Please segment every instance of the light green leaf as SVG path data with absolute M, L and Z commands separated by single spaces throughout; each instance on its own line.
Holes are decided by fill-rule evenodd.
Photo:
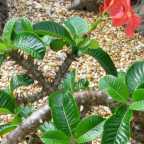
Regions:
M 12 91 L 19 87 L 23 86 L 27 86 L 34 83 L 34 81 L 26 74 L 18 74 L 20 75 L 13 76 L 10 82 L 10 90 Z
M 15 27 L 14 28 L 16 33 L 25 31 L 29 32 L 28 31 L 32 32 L 33 30 L 32 24 L 29 19 L 25 18 L 27 17 L 23 17 L 18 19 L 17 20 L 15 24 Z
M 46 49 L 44 44 L 40 38 L 36 35 L 34 33 L 26 32 L 21 32 L 23 33 L 19 33 L 15 36 L 14 43 L 15 47 L 22 50 L 33 57 L 33 58 L 42 59 L 44 57 Z
M 132 110 L 140 111 L 144 111 L 144 100 L 140 100 L 142 101 L 137 101 L 132 103 L 131 105 L 130 103 L 129 109 Z
M 16 127 L 16 125 L 6 124 L 2 124 L 4 125 L 0 125 L 0 136 L 4 136 L 2 135 L 6 134 L 11 131 L 15 129 Z
M 13 18 L 9 20 L 8 20 L 6 24 L 5 25 L 2 36 L 2 39 L 7 42 L 11 42 L 11 39 L 14 31 L 14 27 L 17 20 L 18 19 Z
M 133 92 L 132 97 L 133 100 L 136 101 L 144 100 L 144 89 L 140 88 L 142 89 L 137 89 Z
M 144 61 L 138 61 L 140 62 L 135 62 L 128 70 L 126 77 L 127 82 L 129 90 L 131 93 L 136 89 L 142 86 L 143 87 L 142 85 L 144 84 Z
M 53 130 L 49 131 L 42 136 L 41 139 L 44 144 L 69 144 L 69 140 L 67 136 L 62 132 L 57 130 L 55 130 L 51 131 Z
M 109 95 L 115 100 L 119 102 L 126 103 L 127 103 L 128 97 L 129 95 L 127 86 L 123 80 L 124 79 L 117 78 L 113 76 L 109 75 L 107 75 L 102 78 L 101 79 L 99 83 L 99 86 L 100 90 L 107 91 L 105 92 L 109 94 L 107 95 Z
M 49 96 L 49 103 L 52 113 L 52 115 L 55 127 L 60 130 L 64 132 L 65 134 L 69 136 L 69 135 L 73 135 L 73 131 L 77 124 L 79 123 L 80 119 L 80 114 L 78 109 L 78 105 L 77 107 L 76 102 L 72 95 L 69 93 L 55 92 Z
M 130 135 L 130 123 L 132 119 L 132 112 L 127 109 L 127 108 L 122 107 L 118 109 L 116 113 L 111 116 L 106 122 L 104 126 L 104 130 L 102 138 L 102 140 L 101 144 L 125 144 L 129 141 Z
M 77 138 L 86 133 L 90 130 L 94 128 L 95 126 L 96 128 L 96 125 L 100 124 L 104 119 L 101 117 L 94 115 L 92 116 L 88 116 L 90 117 L 85 118 L 79 122 L 75 129 L 74 134 L 75 132 L 75 135 Z
M 35 32 L 41 36 L 48 35 L 56 38 L 60 38 L 65 39 L 69 41 L 71 41 L 71 36 L 69 32 L 68 32 L 66 28 L 58 23 L 51 21 L 44 21 L 37 23 L 33 25 L 33 28 Z
M 81 36 L 85 34 L 89 31 L 89 27 L 87 21 L 86 21 L 80 17 L 76 16 L 74 17 L 72 17 L 65 21 L 64 24 L 71 33 L 72 35 Z
M 40 129 L 41 131 L 47 133 L 45 132 L 57 130 L 52 122 L 45 122 L 44 124 L 40 126 Z

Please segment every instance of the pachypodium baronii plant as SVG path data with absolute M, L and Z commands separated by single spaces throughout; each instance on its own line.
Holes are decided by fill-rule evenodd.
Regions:
M 22 51 L 36 59 L 43 59 L 44 56 L 46 51 L 46 47 L 50 46 L 54 51 L 57 51 L 62 49 L 65 45 L 69 48 L 71 48 L 72 53 L 76 55 L 77 56 L 79 56 L 83 54 L 87 54 L 94 57 L 100 63 L 107 73 L 114 75 L 118 75 L 115 67 L 111 59 L 107 53 L 101 48 L 100 47 L 98 43 L 95 39 L 90 39 L 85 35 L 91 31 L 91 25 L 90 25 L 83 19 L 79 17 L 72 17 L 62 23 L 62 24 L 51 21 L 45 21 L 39 22 L 33 25 L 32 24 L 28 19 L 24 18 L 17 19 L 13 19 L 9 20 L 5 26 L 2 37 L 0 42 L 1 48 L 1 54 L 4 55 L 9 54 L 17 49 Z M 2 57 L 1 55 L 1 60 L 3 60 Z
M 144 111 L 144 86 L 143 88 L 144 80 L 144 61 L 139 61 L 141 62 L 136 62 L 130 67 L 126 73 L 124 72 L 120 72 L 117 77 L 111 75 L 107 75 L 100 79 L 99 86 L 101 90 L 105 91 L 108 95 L 112 97 L 113 100 L 118 102 L 120 106 L 117 110 L 111 117 L 107 119 L 104 125 L 104 129 L 102 137 L 102 144 L 125 144 L 129 142 L 129 139 L 131 135 L 131 122 L 133 118 L 133 115 L 134 111 Z

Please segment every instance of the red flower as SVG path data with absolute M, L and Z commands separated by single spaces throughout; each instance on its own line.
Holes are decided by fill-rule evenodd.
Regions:
M 133 36 L 133 34 L 136 28 L 138 28 L 140 25 L 140 17 L 136 14 L 131 6 L 131 4 L 130 0 L 104 0 L 104 8 L 103 8 L 105 12 L 108 12 L 112 18 L 112 22 L 114 26 L 120 26 L 125 25 L 125 31 L 129 37 Z

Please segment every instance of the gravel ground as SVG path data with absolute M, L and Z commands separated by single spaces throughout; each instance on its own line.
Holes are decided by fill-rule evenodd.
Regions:
M 91 37 L 95 38 L 100 44 L 102 48 L 108 52 L 111 56 L 116 66 L 120 70 L 126 70 L 128 66 L 132 63 L 137 60 L 143 59 L 144 51 L 144 38 L 137 34 L 132 39 L 128 39 L 125 35 L 122 28 L 116 28 L 112 26 L 110 20 L 106 20 L 92 33 Z M 57 21 L 63 21 L 65 18 L 77 15 L 82 17 L 86 19 L 91 23 L 95 17 L 96 19 L 96 14 L 91 12 L 85 12 L 69 11 L 65 8 L 70 5 L 70 2 L 65 0 L 13 0 L 9 0 L 9 16 L 10 18 L 14 17 L 25 16 L 32 20 L 33 22 L 38 21 L 49 19 L 53 19 Z M 76 69 L 77 73 L 77 79 L 83 78 L 87 78 L 90 82 L 90 87 L 97 88 L 98 81 L 105 73 L 96 60 L 88 56 L 84 56 L 72 64 L 71 69 Z M 50 50 L 49 49 L 43 61 L 38 61 L 39 67 L 47 77 L 50 81 L 55 75 L 55 71 L 57 71 L 59 66 L 62 62 L 65 55 L 64 50 L 57 53 Z M 21 67 L 17 65 L 12 61 L 6 61 L 2 66 L 0 70 L 1 77 L 0 82 L 0 88 L 3 88 L 7 86 L 10 79 L 14 74 L 26 72 Z M 37 86 L 37 82 L 36 83 L 26 88 L 24 87 L 17 90 L 17 93 L 25 95 L 38 91 L 41 89 Z M 39 106 L 43 105 L 45 100 L 41 100 L 38 102 Z

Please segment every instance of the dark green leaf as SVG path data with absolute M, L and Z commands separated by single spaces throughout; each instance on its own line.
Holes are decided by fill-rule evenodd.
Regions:
M 127 82 L 129 90 L 131 93 L 144 84 L 144 61 L 139 61 L 141 62 L 135 62 L 128 70 L 126 77 Z
M 101 123 L 104 119 L 102 117 L 96 116 L 90 116 L 86 118 L 85 118 L 81 121 L 80 122 L 76 127 L 75 132 L 74 130 L 75 134 L 75 135 L 77 138 L 83 135 L 94 128 Z
M 144 100 L 144 89 L 137 89 L 133 92 L 132 97 L 132 98 L 135 102 L 136 101 Z
M 52 113 L 53 120 L 56 127 L 58 129 L 62 131 L 67 135 L 72 135 L 74 129 L 79 122 L 80 120 L 80 114 L 78 109 L 78 105 L 77 107 L 76 102 L 71 94 L 69 93 L 55 92 L 49 96 L 49 103 Z
M 4 90 L 0 90 L 0 108 L 4 108 L 9 110 L 10 112 L 14 112 L 16 107 L 16 105 L 15 98 L 11 95 L 5 91 Z
M 18 33 L 15 38 L 14 41 L 14 43 L 15 47 L 22 50 L 33 57 L 38 59 L 42 59 L 44 57 L 46 49 L 44 44 L 40 38 L 36 35 L 34 33 L 26 32 L 21 32 L 23 33 Z
M 130 122 L 132 119 L 132 112 L 127 109 L 127 108 L 122 107 L 118 109 L 116 113 L 111 116 L 106 122 L 104 126 L 104 132 L 102 138 L 102 144 L 125 144 L 129 141 L 130 135 Z
M 115 75 L 116 76 L 117 75 L 117 71 L 115 66 L 111 58 L 110 57 L 103 49 L 99 48 L 88 48 L 86 52 L 86 54 L 87 54 L 95 58 L 100 64 L 104 69 L 105 70 L 107 74 Z
M 50 44 L 51 49 L 55 51 L 59 51 L 60 50 L 64 47 L 65 43 L 62 39 L 55 39 L 57 40 L 53 40 Z
M 88 89 L 89 85 L 89 81 L 86 79 L 80 79 L 79 81 L 75 83 L 75 91 L 83 90 Z
M 99 83 L 99 88 L 102 90 L 107 91 L 105 92 L 109 94 L 107 95 L 109 95 L 115 100 L 119 102 L 126 103 L 127 103 L 128 97 L 129 96 L 128 89 L 126 83 L 122 80 L 124 79 L 120 79 L 118 76 L 118 78 L 110 75 L 107 75 L 102 78 L 101 79 Z
M 100 138 L 103 132 L 104 122 L 101 123 L 97 125 L 96 124 L 96 128 L 95 126 L 94 128 L 90 130 L 86 133 L 78 138 L 77 141 L 79 143 L 83 143 L 81 144 L 88 142 L 93 141 L 91 140 L 96 140 L 96 138 Z
M 62 132 L 57 130 L 53 130 L 55 131 L 49 131 L 42 136 L 41 139 L 42 140 L 44 144 L 69 144 L 69 140 L 67 136 Z
M 45 35 L 53 36 L 53 37 L 65 39 L 69 41 L 71 41 L 71 37 L 69 33 L 66 28 L 58 23 L 51 21 L 43 21 L 38 23 L 37 23 L 33 25 L 33 28 L 36 33 L 42 36 Z
M 89 27 L 87 22 L 83 19 L 81 17 L 75 16 L 76 17 L 72 17 L 65 21 L 64 24 L 68 29 L 71 33 L 72 35 L 81 36 L 85 34 L 89 31 Z
M 34 83 L 34 81 L 26 74 L 18 74 L 20 75 L 13 76 L 10 82 L 10 87 L 11 91 L 12 91 L 19 87 L 23 86 L 27 86 Z

